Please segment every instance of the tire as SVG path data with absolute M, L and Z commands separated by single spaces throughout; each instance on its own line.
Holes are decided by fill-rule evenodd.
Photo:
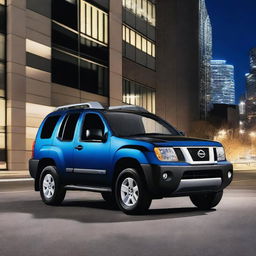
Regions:
M 208 193 L 191 195 L 190 198 L 190 199 L 192 202 L 198 209 L 203 210 L 208 210 L 218 205 L 221 200 L 223 195 L 223 191 L 218 191 L 220 192 L 212 192 Z
M 39 187 L 40 185 L 40 194 L 43 202 L 48 205 L 60 205 L 64 199 L 65 197 L 66 191 L 60 181 L 60 179 L 55 166 L 48 166 L 43 169 L 43 170 L 40 176 Z
M 101 194 L 103 199 L 109 204 L 112 206 L 117 206 L 115 198 L 115 194 L 114 196 L 111 192 L 102 192 Z
M 115 188 L 115 192 L 116 202 L 119 208 L 125 213 L 129 215 L 136 214 L 142 214 L 146 212 L 150 206 L 152 199 L 149 195 L 145 184 L 138 173 L 135 168 L 125 168 L 118 176 L 116 182 Z

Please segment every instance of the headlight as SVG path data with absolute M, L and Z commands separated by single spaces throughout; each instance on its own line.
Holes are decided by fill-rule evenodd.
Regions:
M 157 148 L 154 148 L 154 151 L 157 157 L 160 161 L 178 161 L 177 155 L 176 154 L 173 148 L 167 147 L 161 147 Z
M 218 147 L 216 148 L 217 156 L 217 160 L 220 161 L 225 161 L 226 159 L 225 152 L 223 147 Z

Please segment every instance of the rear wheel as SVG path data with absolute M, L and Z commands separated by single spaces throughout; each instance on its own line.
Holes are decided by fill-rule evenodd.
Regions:
M 221 200 L 223 195 L 223 191 L 218 191 L 220 192 L 212 192 L 199 194 L 191 195 L 190 198 L 193 204 L 197 207 L 202 210 L 208 210 L 218 205 Z
M 43 170 L 40 176 L 40 194 L 43 202 L 48 205 L 60 205 L 64 199 L 65 197 L 66 191 L 60 181 L 60 179 L 55 166 L 48 166 L 43 169 Z
M 116 201 L 118 206 L 124 213 L 129 214 L 140 214 L 146 212 L 150 206 L 152 199 L 149 194 L 143 181 L 135 168 L 125 168 L 119 175 L 116 181 L 115 191 Z

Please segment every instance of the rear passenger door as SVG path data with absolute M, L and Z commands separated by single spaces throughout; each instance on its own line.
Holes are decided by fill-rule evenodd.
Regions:
M 57 138 L 56 136 L 54 145 L 57 146 L 58 150 L 59 157 L 62 164 L 62 168 L 65 174 L 66 173 L 72 172 L 73 164 L 74 141 L 74 140 L 76 129 L 76 128 L 80 114 L 79 112 L 70 112 L 72 113 L 67 113 L 62 120 L 61 123 L 59 130 L 57 133 Z
M 108 135 L 108 129 L 104 121 L 101 116 L 97 113 L 92 113 L 88 112 L 90 113 L 85 113 L 80 123 L 79 132 L 79 136 L 76 136 L 75 144 L 74 157 L 74 174 L 77 178 L 77 182 L 81 182 L 88 185 L 105 185 L 107 178 L 107 170 L 109 169 L 110 161 L 109 151 L 110 149 L 110 139 Z M 99 136 L 104 135 L 104 139 L 103 140 L 95 138 L 93 140 L 90 136 L 90 132 L 96 132 Z

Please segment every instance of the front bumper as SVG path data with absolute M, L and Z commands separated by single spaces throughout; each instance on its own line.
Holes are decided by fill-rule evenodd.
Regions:
M 193 193 L 197 193 L 209 191 L 221 191 L 231 183 L 233 176 L 233 168 L 232 164 L 228 163 L 227 164 L 211 165 L 197 165 L 175 166 L 164 166 L 144 164 L 141 166 L 143 170 L 147 185 L 149 191 L 154 198 L 158 198 L 172 196 L 185 195 L 189 195 Z M 167 173 L 168 177 L 167 179 L 163 179 L 163 173 Z M 232 176 L 228 177 L 228 172 L 232 172 Z

